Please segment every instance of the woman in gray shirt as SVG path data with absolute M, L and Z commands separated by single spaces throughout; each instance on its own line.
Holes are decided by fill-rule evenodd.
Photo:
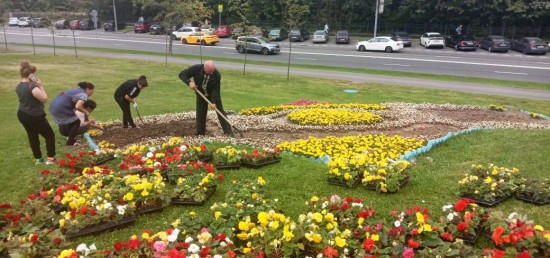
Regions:
M 30 146 L 37 164 L 55 164 L 55 135 L 49 123 L 46 118 L 46 114 L 44 110 L 44 103 L 47 103 L 48 98 L 41 80 L 35 76 L 37 70 L 35 66 L 26 61 L 21 61 L 20 68 L 21 80 L 16 88 L 16 92 L 19 99 L 19 106 L 17 114 L 19 120 L 26 130 Z M 44 160 L 41 153 L 39 135 L 46 139 L 47 160 Z

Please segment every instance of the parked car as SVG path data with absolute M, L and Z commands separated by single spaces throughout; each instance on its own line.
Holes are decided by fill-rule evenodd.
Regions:
M 542 39 L 534 37 L 524 37 L 520 39 L 512 42 L 511 47 L 511 49 L 521 52 L 525 54 L 540 54 L 544 55 L 545 54 L 549 51 L 549 47 Z
M 78 20 L 73 20 L 69 22 L 69 28 L 72 30 L 78 30 L 80 27 L 80 21 Z
M 150 34 L 153 35 L 162 35 L 166 33 L 165 30 L 165 29 L 160 22 L 152 22 L 150 27 L 149 30 Z
M 18 26 L 19 20 L 19 18 L 15 17 L 11 17 L 10 19 L 9 17 L 8 25 L 11 26 Z
M 238 27 L 234 29 L 233 29 L 231 37 L 233 38 L 231 39 L 237 39 L 239 37 L 244 35 L 244 29 L 242 27 Z
M 32 19 L 29 17 L 21 17 L 20 19 L 19 17 L 18 26 L 21 27 L 30 27 L 31 25 Z
M 440 48 L 444 48 L 445 44 L 445 41 L 443 37 L 440 33 L 436 32 L 428 32 L 423 34 L 420 38 L 420 45 L 426 47 L 424 48 L 436 47 Z
M 50 21 L 48 19 L 44 18 L 33 18 L 31 24 L 32 27 L 35 28 L 39 28 L 48 27 L 50 25 Z
M 172 38 L 175 39 L 180 39 L 189 35 L 192 33 L 198 32 L 201 30 L 197 27 L 181 27 L 176 31 L 172 32 Z
M 264 38 L 267 38 L 269 33 L 268 32 L 266 28 L 262 27 L 255 26 L 251 26 L 248 28 L 249 34 L 249 36 Z
M 90 19 L 84 19 L 79 21 L 79 29 L 82 30 L 93 30 L 95 29 L 94 22 Z
M 445 41 L 445 45 L 449 47 L 453 48 L 458 51 L 459 50 L 473 50 L 473 51 L 477 50 L 478 46 L 478 41 L 473 38 L 473 37 L 469 35 L 458 34 L 453 36 L 446 39 Z
M 203 25 L 200 27 L 200 31 L 205 34 L 211 35 L 214 34 L 214 28 L 210 25 Z
M 204 33 L 202 31 L 200 32 L 195 32 L 188 35 L 182 38 L 181 41 L 182 44 L 190 44 L 199 45 L 197 44 L 206 45 L 212 45 L 212 46 L 219 42 L 219 37 L 216 35 L 212 35 Z
M 495 35 L 489 35 L 480 40 L 480 48 L 485 49 L 489 52 L 497 51 L 507 53 L 510 48 L 510 42 L 505 38 L 501 36 Z
M 125 29 L 126 27 L 126 23 L 122 22 L 118 22 L 116 28 L 115 26 L 115 22 L 114 20 L 110 20 L 106 22 L 102 24 L 102 26 L 105 31 L 115 31 L 115 29 L 121 30 L 119 29 Z
M 269 39 L 273 41 L 280 41 L 286 39 L 288 36 L 288 31 L 284 28 L 274 28 L 270 30 L 268 34 L 268 39 Z
M 342 43 L 349 44 L 350 40 L 349 36 L 349 32 L 346 30 L 340 30 L 336 32 L 335 43 L 337 44 Z
M 289 34 L 289 41 L 298 41 L 302 42 L 310 38 L 310 35 L 308 31 L 304 29 L 299 28 L 295 28 L 291 30 Z
M 227 25 L 221 25 L 215 30 L 214 34 L 221 38 L 230 37 L 233 31 L 231 27 Z
M 139 21 L 133 24 L 135 25 L 133 27 L 134 33 L 144 33 L 149 32 L 151 24 L 150 22 L 146 21 Z
M 402 32 L 394 32 L 389 35 L 395 40 L 401 40 L 403 43 L 404 47 L 410 47 L 412 44 L 412 40 L 408 33 L 406 32 Z
M 280 48 L 279 44 L 269 42 L 260 37 L 242 36 L 237 39 L 236 44 L 236 50 L 240 53 L 245 53 L 245 51 L 252 52 L 256 52 L 265 55 L 271 54 L 275 54 L 280 52 Z
M 69 25 L 70 21 L 66 19 L 62 19 L 57 21 L 54 23 L 55 28 L 58 29 L 68 29 L 69 27 Z
M 317 43 L 327 43 L 329 39 L 329 37 L 325 30 L 318 30 L 313 33 L 312 41 L 314 44 Z
M 376 37 L 366 41 L 361 41 L 356 44 L 356 50 L 363 52 L 368 50 L 371 51 L 384 51 L 388 53 L 395 52 L 393 51 L 398 51 L 404 48 L 402 41 L 392 39 L 392 37 Z

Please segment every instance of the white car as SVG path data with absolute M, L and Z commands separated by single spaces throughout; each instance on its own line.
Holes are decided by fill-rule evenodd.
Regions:
M 11 26 L 18 26 L 19 20 L 20 19 L 16 17 L 13 17 L 9 18 L 9 20 L 8 25 Z
M 208 35 L 213 35 L 215 30 L 214 29 L 211 25 L 204 25 L 200 27 L 200 32 L 201 32 Z
M 21 27 L 30 27 L 31 25 L 32 19 L 29 17 L 21 17 L 20 19 L 19 17 L 18 26 Z
M 200 29 L 197 27 L 183 27 L 174 32 L 173 30 L 172 34 L 172 38 L 175 39 L 180 39 L 189 35 L 196 32 L 200 32 Z
M 401 50 L 404 46 L 402 41 L 395 41 L 389 37 L 376 37 L 366 41 L 361 41 L 356 44 L 356 50 L 363 52 L 368 50 L 373 51 L 384 51 L 388 53 Z
M 424 46 L 425 48 L 434 47 L 444 48 L 444 39 L 442 35 L 440 33 L 436 32 L 427 32 L 422 35 L 420 39 L 420 45 Z

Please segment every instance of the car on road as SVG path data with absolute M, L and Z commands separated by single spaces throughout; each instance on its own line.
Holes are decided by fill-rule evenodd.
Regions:
M 31 24 L 32 27 L 35 28 L 39 28 L 48 27 L 50 25 L 50 21 L 48 19 L 44 18 L 33 18 Z
M 94 22 L 90 19 L 84 19 L 79 21 L 79 29 L 82 30 L 93 30 L 95 29 Z
M 176 31 L 172 32 L 172 38 L 175 39 L 180 39 L 187 36 L 191 34 L 191 33 L 200 32 L 200 31 L 199 27 L 181 27 Z
M 32 19 L 29 17 L 22 17 L 20 18 L 19 18 L 18 22 L 18 26 L 21 27 L 30 27 L 31 25 Z
M 234 29 L 233 30 L 231 36 L 232 39 L 237 39 L 239 37 L 244 35 L 244 29 L 242 27 L 238 27 Z
M 535 37 L 524 37 L 512 42 L 511 47 L 511 49 L 521 52 L 525 54 L 540 54 L 544 55 L 549 51 L 549 47 L 542 39 Z
M 153 35 L 162 35 L 166 33 L 165 30 L 164 26 L 159 22 L 152 22 L 150 27 L 149 30 L 150 34 Z
M 340 30 L 336 32 L 335 43 L 338 44 L 342 43 L 347 44 L 349 44 L 350 40 L 349 36 L 349 32 L 346 30 Z
M 215 35 L 206 34 L 201 31 L 202 32 L 195 32 L 188 35 L 182 38 L 181 41 L 182 44 L 190 44 L 199 45 L 197 44 L 204 45 L 212 45 L 212 46 L 219 42 L 219 36 Z
M 77 20 L 71 20 L 69 24 L 69 28 L 72 30 L 78 30 L 79 28 L 80 23 L 79 22 L 81 21 Z
M 9 17 L 8 25 L 11 26 L 18 26 L 19 20 L 19 18 L 15 17 L 11 17 L 10 19 Z
M 57 21 L 54 23 L 55 28 L 58 29 L 62 30 L 63 29 L 68 29 L 69 27 L 69 25 L 70 21 L 66 19 L 62 19 Z
M 445 41 L 445 45 L 449 47 L 453 48 L 458 51 L 459 50 L 469 50 L 476 51 L 478 47 L 478 41 L 471 36 L 462 34 L 458 34 L 453 36 L 446 39 Z
M 480 40 L 480 48 L 485 49 L 489 52 L 497 51 L 499 52 L 503 52 L 505 53 L 509 51 L 510 47 L 510 43 L 507 39 L 502 36 L 496 35 L 490 35 L 485 37 Z
M 310 38 L 310 35 L 308 31 L 304 29 L 300 28 L 295 28 L 291 30 L 289 34 L 289 41 L 297 41 L 302 42 Z
M 276 54 L 280 52 L 280 48 L 279 44 L 269 42 L 265 39 L 260 37 L 244 36 L 240 36 L 236 41 L 236 50 L 240 53 L 251 52 L 255 52 L 260 53 L 264 55 L 272 54 Z
M 133 27 L 134 33 L 144 33 L 149 32 L 151 24 L 150 22 L 146 21 L 139 21 L 135 23 L 134 23 Z
M 428 32 L 421 35 L 420 40 L 420 45 L 426 47 L 424 48 L 436 47 L 440 48 L 444 48 L 445 44 L 445 41 L 443 37 L 440 33 L 436 32 Z
M 230 37 L 233 31 L 231 27 L 227 25 L 222 25 L 218 26 L 214 33 L 215 34 L 219 37 L 221 38 Z
M 356 50 L 363 52 L 364 51 L 384 51 L 388 53 L 395 52 L 393 51 L 398 51 L 404 48 L 402 41 L 392 39 L 392 37 L 376 37 L 366 41 L 361 41 L 356 44 Z
M 318 30 L 314 32 L 312 42 L 315 43 L 327 43 L 329 39 L 329 37 L 325 30 Z
M 200 31 L 205 34 L 211 35 L 214 34 L 214 28 L 210 25 L 203 25 L 200 27 Z
M 404 47 L 410 47 L 412 44 L 412 40 L 408 33 L 406 32 L 401 31 L 399 32 L 394 32 L 390 34 L 390 38 L 391 36 L 395 41 L 400 40 L 403 42 Z
M 269 31 L 268 36 L 269 40 L 276 41 L 280 41 L 286 39 L 288 36 L 288 31 L 284 28 L 274 28 Z
M 116 28 L 115 26 L 115 22 L 114 20 L 110 20 L 102 24 L 104 31 L 115 31 L 115 29 L 122 30 L 120 29 L 125 29 L 126 25 L 126 23 L 122 22 L 118 22 Z

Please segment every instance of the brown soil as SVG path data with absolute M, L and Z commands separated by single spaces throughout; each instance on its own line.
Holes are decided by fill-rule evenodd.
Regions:
M 485 124 L 490 127 L 509 128 L 533 128 L 533 124 L 538 128 L 550 128 L 550 121 L 532 118 L 527 114 L 522 112 L 508 111 L 501 112 L 484 109 L 447 109 L 439 107 L 429 108 L 412 109 L 414 116 L 419 117 L 411 122 L 394 126 L 370 127 L 358 129 L 357 128 L 329 129 L 310 128 L 298 129 L 294 128 L 260 129 L 251 126 L 246 128 L 238 123 L 244 121 L 250 122 L 251 118 L 233 114 L 229 116 L 233 124 L 243 132 L 244 137 L 240 137 L 236 132 L 237 139 L 230 139 L 234 142 L 261 143 L 256 145 L 270 146 L 282 141 L 291 141 L 299 139 L 306 139 L 311 136 L 315 137 L 377 134 L 382 133 L 388 135 L 399 135 L 405 137 L 417 137 L 427 139 L 437 138 L 448 133 L 475 126 L 479 127 Z M 115 145 L 120 148 L 135 143 L 151 141 L 161 138 L 165 139 L 172 136 L 194 138 L 196 130 L 194 118 L 190 118 L 160 122 L 156 117 L 149 117 L 144 124 L 136 121 L 140 128 L 123 129 L 119 123 L 105 131 L 104 135 L 96 136 L 95 140 L 104 140 Z M 207 137 L 218 137 L 225 138 L 214 116 L 210 113 L 207 122 Z M 411 115 L 407 113 L 402 117 L 398 114 L 389 114 L 384 116 L 386 123 L 394 123 L 401 120 L 410 119 Z M 272 120 L 285 123 L 286 118 L 284 116 L 273 117 Z

